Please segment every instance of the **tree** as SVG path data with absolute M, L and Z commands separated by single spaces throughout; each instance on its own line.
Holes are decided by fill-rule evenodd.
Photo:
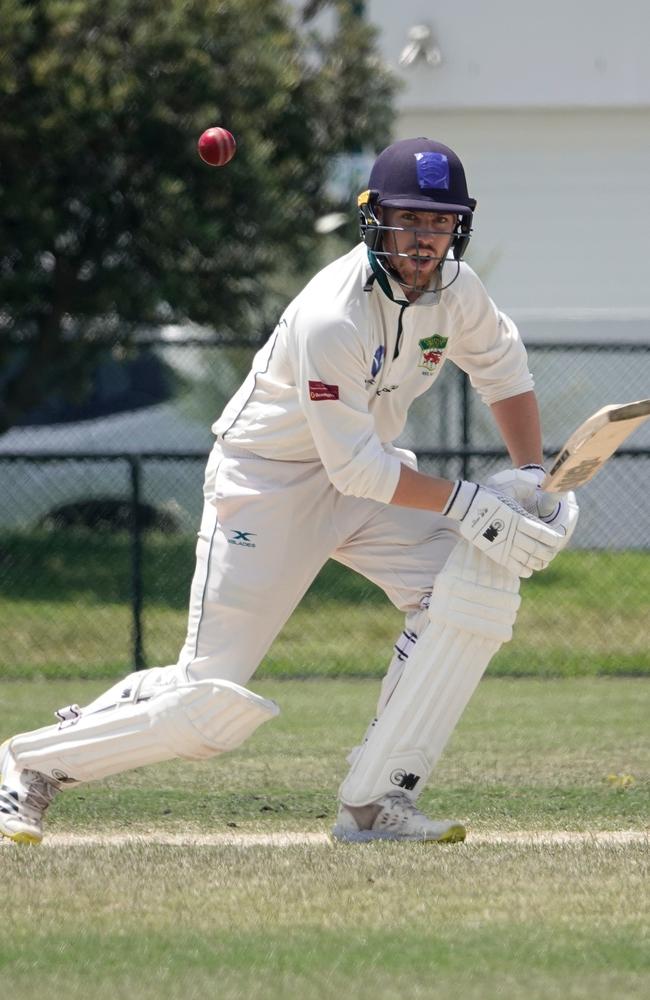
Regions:
M 367 146 L 376 152 L 387 144 L 393 119 L 392 101 L 396 87 L 396 80 L 382 63 L 377 50 L 377 31 L 367 21 L 363 15 L 364 4 L 356 0 L 311 0 L 303 9 L 303 18 L 308 25 L 318 13 L 328 8 L 334 10 L 336 27 L 331 37 L 321 37 L 315 33 L 312 38 L 320 69 L 319 85 L 330 132 L 336 136 L 335 152 L 355 152 Z
M 307 0 L 304 5 L 303 10 L 303 16 L 304 20 L 308 21 L 314 18 L 322 11 L 328 8 L 333 8 L 344 15 L 349 13 L 358 18 L 362 18 L 365 10 L 365 0 Z
M 329 157 L 352 143 L 381 143 L 389 131 L 391 86 L 386 72 L 371 66 L 373 37 L 370 33 L 322 43 L 308 53 L 287 5 L 279 0 L 41 0 L 0 0 L 2 48 L 0 79 L 0 432 L 19 420 L 55 387 L 63 395 L 78 395 L 99 354 L 114 343 L 128 344 L 136 327 L 190 320 L 254 340 L 266 335 L 270 310 L 279 307 L 270 279 L 278 270 L 289 273 L 307 268 L 315 247 L 314 220 L 322 211 Z M 225 168 L 209 168 L 198 159 L 195 143 L 202 129 L 222 123 L 238 136 L 237 157 Z M 382 104 L 380 125 L 372 118 L 379 99 Z

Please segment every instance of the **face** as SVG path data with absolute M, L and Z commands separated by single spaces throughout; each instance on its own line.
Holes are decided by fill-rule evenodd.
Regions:
M 383 250 L 391 254 L 385 261 L 398 275 L 403 284 L 412 287 L 415 294 L 428 287 L 436 269 L 450 248 L 458 218 L 456 214 L 380 207 L 378 213 L 381 225 L 396 228 L 383 234 Z

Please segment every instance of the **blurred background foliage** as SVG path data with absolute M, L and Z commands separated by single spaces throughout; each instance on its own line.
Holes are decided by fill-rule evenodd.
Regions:
M 389 141 L 395 83 L 377 56 L 375 30 L 359 18 L 358 3 L 306 4 L 302 24 L 292 8 L 279 0 L 41 0 L 0 0 L 0 432 L 24 420 L 52 394 L 79 407 L 92 390 L 92 373 L 116 345 L 137 355 L 133 334 L 140 328 L 192 321 L 252 345 L 266 338 L 285 302 L 318 264 L 317 218 L 334 209 L 326 184 L 333 156 L 366 148 L 378 150 Z M 238 154 L 226 169 L 209 168 L 199 160 L 195 145 L 202 130 L 217 123 L 228 127 L 238 139 Z M 333 11 L 333 30 L 320 33 L 312 16 L 328 5 Z

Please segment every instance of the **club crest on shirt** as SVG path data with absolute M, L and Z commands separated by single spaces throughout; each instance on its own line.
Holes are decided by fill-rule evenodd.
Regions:
M 437 334 L 430 337 L 421 339 L 418 345 L 421 351 L 420 361 L 418 363 L 418 367 L 424 368 L 426 373 L 433 373 L 442 360 L 444 351 L 447 345 L 448 338 Z

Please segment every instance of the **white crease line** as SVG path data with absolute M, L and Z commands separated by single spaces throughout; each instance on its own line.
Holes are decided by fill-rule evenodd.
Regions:
M 42 846 L 60 847 L 146 845 L 207 847 L 222 846 L 250 847 L 263 846 L 281 847 L 317 845 L 333 845 L 327 833 L 313 832 L 286 832 L 273 833 L 166 834 L 161 832 L 141 833 L 78 834 L 74 833 L 46 835 Z M 650 845 L 650 831 L 620 830 L 616 831 L 505 831 L 469 832 L 466 843 L 467 847 L 487 845 L 547 846 L 576 845 L 610 846 L 640 844 Z M 0 845 L 10 846 L 12 841 L 0 839 Z

